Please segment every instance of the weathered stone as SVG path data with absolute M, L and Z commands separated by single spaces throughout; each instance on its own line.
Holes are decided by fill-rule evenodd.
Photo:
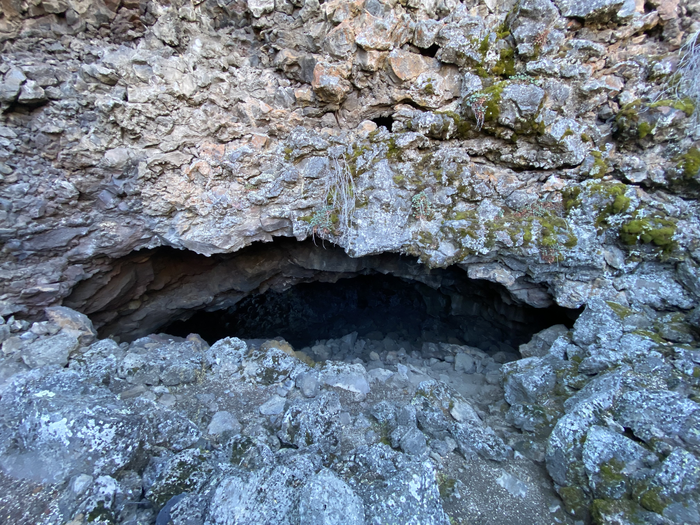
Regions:
M 467 373 L 473 373 L 475 370 L 475 363 L 473 357 L 467 354 L 463 353 L 457 353 L 455 357 L 454 366 L 456 371 L 461 371 Z
M 50 307 L 45 309 L 46 314 L 50 321 L 61 327 L 65 333 L 74 334 L 83 345 L 89 345 L 96 339 L 97 333 L 90 319 L 85 315 L 66 307 L 56 306 L 58 307 Z
M 56 14 L 65 12 L 69 6 L 68 0 L 42 0 L 41 4 L 44 9 L 49 13 L 56 13 Z
M 79 347 L 79 341 L 75 336 L 67 334 L 60 334 L 43 339 L 41 339 L 29 345 L 22 353 L 22 358 L 26 365 L 32 368 L 38 368 L 50 365 L 66 366 L 69 356 Z
M 281 429 L 277 436 L 284 443 L 288 443 L 304 449 L 315 444 L 332 453 L 337 452 L 340 444 L 340 436 L 341 428 L 339 418 L 341 407 L 337 394 L 332 392 L 325 392 L 314 399 L 306 401 L 296 401 L 288 408 L 283 417 Z
M 219 411 L 214 414 L 207 428 L 209 434 L 216 435 L 222 434 L 224 432 L 229 432 L 233 434 L 237 434 L 241 431 L 241 426 L 235 416 L 229 412 L 225 411 Z
M 315 397 L 320 392 L 320 385 L 318 373 L 314 371 L 300 374 L 296 379 L 296 385 L 302 392 L 305 397 L 310 398 Z
M 275 0 L 247 0 L 248 9 L 250 10 L 254 17 L 259 18 L 264 14 L 272 12 L 275 8 Z
M 299 498 L 299 518 L 301 523 L 322 523 L 326 525 L 364 525 L 365 521 L 363 503 L 350 487 L 330 470 L 322 469 L 319 473 L 315 474 L 302 489 Z
M 519 350 L 522 357 L 541 357 L 545 356 L 556 339 L 566 334 L 569 330 L 563 325 L 556 325 L 535 334 L 530 342 L 519 346 Z
M 365 395 L 369 393 L 370 387 L 367 381 L 365 368 L 360 364 L 349 364 L 334 362 L 327 362 L 321 373 L 321 380 L 324 384 L 359 394 Z
M 618 12 L 624 3 L 624 0 L 585 0 L 576 2 L 571 0 L 554 0 L 562 15 L 566 17 L 574 17 L 588 19 L 609 19 Z
M 430 523 L 446 525 L 450 522 L 443 510 L 435 477 L 435 473 L 429 461 L 423 463 L 410 463 L 404 470 L 385 482 L 385 486 L 369 494 L 365 512 L 368 523 L 382 523 L 391 520 L 402 522 Z
M 26 80 L 25 74 L 18 68 L 12 68 L 7 72 L 5 73 L 4 80 L 0 85 L 0 102 L 9 103 L 14 102 L 18 97 L 22 85 Z
M 211 471 L 211 467 L 205 464 L 206 454 L 197 448 L 186 450 L 172 456 L 152 461 L 148 468 L 150 470 L 144 476 L 147 480 L 145 495 L 153 504 L 160 508 L 173 497 L 188 491 L 195 491 L 202 486 Z
M 75 372 L 55 367 L 45 367 L 25 374 L 4 391 L 1 402 L 3 423 L 0 433 L 5 444 L 1 460 L 4 471 L 20 478 L 28 478 L 46 482 L 65 481 L 75 474 L 88 473 L 93 476 L 113 474 L 127 465 L 135 456 L 142 433 L 142 420 L 106 389 L 89 384 Z M 25 412 L 27 405 L 32 405 L 31 414 Z
M 324 46 L 328 53 L 338 58 L 345 58 L 354 53 L 356 49 L 355 40 L 355 35 L 352 23 L 350 21 L 346 21 L 333 29 L 328 35 L 324 41 Z
M 536 403 L 554 389 L 556 382 L 556 375 L 551 366 L 540 359 L 532 357 L 509 363 L 503 366 L 504 387 L 506 400 L 512 405 L 517 404 Z
M 645 468 L 646 463 L 652 457 L 643 447 L 626 437 L 620 435 L 598 426 L 592 426 L 588 431 L 583 448 L 583 463 L 590 481 L 589 482 L 597 497 L 611 499 L 621 499 L 631 488 L 630 483 L 621 476 L 622 471 L 631 476 L 637 470 Z
M 27 80 L 21 87 L 17 101 L 22 104 L 29 104 L 29 105 L 41 103 L 45 101 L 46 97 L 44 89 L 36 82 L 32 80 Z
M 390 50 L 393 44 L 392 34 L 397 21 L 393 18 L 383 19 L 385 18 L 377 18 L 368 13 L 363 16 L 360 27 L 356 31 L 356 35 L 355 42 L 365 50 Z
M 439 66 L 438 61 L 432 58 L 396 49 L 388 55 L 388 63 L 391 68 L 392 73 L 401 81 L 413 81 L 421 74 L 431 70 L 437 70 Z
M 344 100 L 352 88 L 349 82 L 343 78 L 339 70 L 319 64 L 317 64 L 313 71 L 313 77 L 312 86 L 317 96 L 325 102 L 339 104 Z
M 286 401 L 285 397 L 278 396 L 274 396 L 260 406 L 259 411 L 262 415 L 276 415 L 284 412 Z
M 265 467 L 252 476 L 227 476 L 216 487 L 208 511 L 207 522 L 218 525 L 227 525 L 233 523 L 244 525 L 254 525 L 260 523 L 276 523 L 283 524 L 292 523 L 292 517 L 299 512 L 300 491 L 294 487 L 299 483 L 306 483 L 316 470 L 312 462 L 306 457 L 297 457 L 291 464 Z M 318 516 L 315 505 L 306 499 L 303 511 Z M 314 484 L 306 494 L 307 496 L 316 492 Z M 321 514 L 322 518 L 334 516 L 330 511 L 328 515 Z

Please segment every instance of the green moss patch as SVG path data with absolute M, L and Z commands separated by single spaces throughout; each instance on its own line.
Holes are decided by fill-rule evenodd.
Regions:
M 597 179 L 602 178 L 607 172 L 608 166 L 603 157 L 602 152 L 593 149 L 590 153 L 594 158 L 594 162 L 592 167 L 589 173 L 590 176 Z
M 590 186 L 591 193 L 602 197 L 607 203 L 600 211 L 596 219 L 595 224 L 599 229 L 604 228 L 607 223 L 609 218 L 613 215 L 617 215 L 626 212 L 630 207 L 631 199 L 626 196 L 627 186 L 620 183 L 600 183 Z
M 649 135 L 653 131 L 655 126 L 645 121 L 639 124 L 638 129 L 638 135 L 640 139 L 643 139 Z
M 620 229 L 620 238 L 623 243 L 627 245 L 634 245 L 639 243 L 648 244 L 652 244 L 666 251 L 672 250 L 675 246 L 674 237 L 677 227 L 674 221 L 666 219 L 654 217 L 645 217 L 631 220 L 622 225 Z
M 663 107 L 671 107 L 677 110 L 682 111 L 688 116 L 692 115 L 695 109 L 695 105 L 691 99 L 686 97 L 682 99 L 676 100 L 667 99 L 661 100 L 650 104 L 646 107 L 652 108 Z
M 694 147 L 681 157 L 681 160 L 677 167 L 682 170 L 683 176 L 686 179 L 692 179 L 700 173 L 700 150 L 696 147 Z
M 624 319 L 628 317 L 633 314 L 633 311 L 629 308 L 622 305 L 618 303 L 610 301 L 607 301 L 606 304 L 617 314 L 620 319 Z
M 587 514 L 588 506 L 588 499 L 583 491 L 580 487 L 572 486 L 567 487 L 562 487 L 558 489 L 558 492 L 563 501 L 565 510 L 570 514 L 578 518 L 582 518 Z
M 492 69 L 492 72 L 497 75 L 504 77 L 509 77 L 515 75 L 515 50 L 510 47 L 500 50 L 499 59 Z

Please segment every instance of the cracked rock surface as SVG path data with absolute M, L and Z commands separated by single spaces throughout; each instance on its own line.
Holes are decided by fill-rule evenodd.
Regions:
M 11 523 L 229 524 L 240 523 L 626 523 L 679 524 L 700 522 L 700 212 L 700 136 L 696 62 L 700 9 L 698 0 L 504 0 L 3 0 L 0 16 L 0 411 L 0 521 Z M 509 306 L 584 308 L 572 329 L 554 323 L 521 346 L 492 351 L 490 341 L 446 340 L 400 351 L 401 341 L 340 333 L 300 349 L 278 339 L 262 341 L 226 337 L 211 345 L 195 334 L 181 338 L 156 333 L 168 323 L 206 309 L 227 308 L 267 289 L 373 270 L 416 279 L 418 265 L 402 264 L 406 254 L 439 271 L 456 265 L 472 279 L 490 282 Z M 279 236 L 321 245 L 325 256 L 294 248 L 276 249 L 274 258 L 248 256 Z M 396 257 L 390 270 L 373 262 Z

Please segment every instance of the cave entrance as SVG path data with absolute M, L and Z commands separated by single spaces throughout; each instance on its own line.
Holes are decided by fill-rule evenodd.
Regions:
M 379 127 L 384 127 L 391 132 L 394 121 L 393 114 L 388 114 L 386 115 L 380 116 L 370 119 Z
M 247 297 L 228 309 L 212 311 L 198 311 L 187 320 L 174 322 L 162 328 L 165 333 L 184 337 L 191 333 L 197 333 L 211 344 L 227 336 L 234 336 L 246 339 L 271 339 L 280 336 L 296 348 L 311 347 L 322 340 L 335 339 L 355 332 L 355 337 L 377 340 L 390 339 L 400 343 L 407 352 L 420 351 L 425 343 L 448 343 L 473 346 L 490 353 L 501 351 L 515 353 L 520 344 L 528 342 L 535 332 L 555 324 L 571 324 L 571 312 L 556 306 L 544 309 L 508 304 L 502 298 L 497 286 L 489 283 L 470 280 L 462 269 L 438 271 L 442 285 L 435 289 L 421 282 L 378 273 L 341 279 L 336 282 L 316 282 L 299 284 L 282 291 L 269 291 Z
M 505 287 L 489 281 L 470 279 L 464 268 L 429 269 L 413 258 L 390 253 L 351 259 L 341 248 L 328 245 L 324 248 L 310 241 L 298 242 L 292 239 L 280 239 L 270 243 L 257 243 L 235 253 L 206 257 L 189 251 L 166 248 L 139 251 L 122 258 L 106 261 L 98 272 L 77 284 L 63 304 L 89 315 L 101 337 L 113 336 L 127 342 L 158 331 L 181 337 L 196 332 L 210 343 L 227 336 L 254 339 L 284 338 L 296 348 L 313 346 L 319 340 L 338 339 L 351 334 L 356 338 L 399 341 L 408 353 L 421 350 L 426 343 L 444 343 L 473 346 L 489 353 L 501 351 L 514 353 L 538 331 L 556 324 L 572 325 L 579 312 L 555 306 L 536 308 L 516 299 Z

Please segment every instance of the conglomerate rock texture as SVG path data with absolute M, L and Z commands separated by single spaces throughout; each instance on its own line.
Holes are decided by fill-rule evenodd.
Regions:
M 383 523 L 512 522 L 693 523 L 700 522 L 700 309 L 700 173 L 697 81 L 693 91 L 674 89 L 698 48 L 686 45 L 700 31 L 698 0 L 331 0 L 1 0 L 0 25 L 0 334 L 1 474 L 12 489 L 0 508 L 10 522 L 223 523 Z M 512 304 L 585 308 L 571 331 L 564 326 L 542 332 L 515 354 L 488 355 L 464 344 L 403 350 L 344 338 L 346 363 L 334 364 L 330 342 L 320 356 L 232 339 L 209 347 L 197 337 L 97 341 L 92 323 L 64 305 L 92 315 L 99 330 L 116 318 L 128 320 L 131 339 L 159 327 L 138 323 L 145 318 L 167 322 L 191 310 L 225 308 L 268 287 L 286 289 L 292 281 L 261 279 L 255 263 L 236 269 L 236 295 L 174 293 L 166 276 L 196 275 L 186 267 L 149 266 L 152 250 L 164 246 L 207 256 L 232 253 L 277 236 L 334 244 L 356 259 L 392 252 L 417 257 L 426 268 L 457 266 L 471 277 L 500 284 Z M 516 502 L 539 490 L 525 515 L 490 513 L 488 492 L 469 492 L 469 477 L 500 486 Z M 327 279 L 332 272 L 401 271 L 328 263 L 315 254 L 297 280 Z M 564 506 L 543 488 L 521 481 L 529 475 L 555 488 Z M 488 381 L 487 395 L 448 390 Z M 251 402 L 246 409 L 227 399 L 239 395 Z M 472 379 L 436 374 L 445 367 Z M 367 379 L 370 361 L 383 371 Z M 186 405 L 195 393 L 203 406 Z

